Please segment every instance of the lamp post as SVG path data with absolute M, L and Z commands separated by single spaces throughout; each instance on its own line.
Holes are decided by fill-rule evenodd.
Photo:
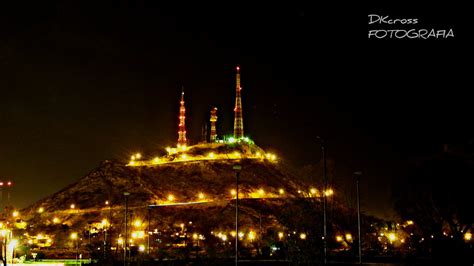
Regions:
M 78 243 L 77 238 L 78 240 L 78 234 L 74 232 L 72 233 L 71 233 L 70 237 L 73 241 L 75 246 L 76 252 L 75 256 L 76 262 L 77 264 L 78 258 Z
M 108 220 L 105 224 L 104 244 L 104 259 L 108 257 L 107 256 L 109 251 L 109 246 L 111 246 L 108 242 L 108 236 L 110 228 L 111 218 L 111 208 L 109 200 L 105 201 L 105 205 L 108 206 L 109 210 Z M 109 237 L 111 239 L 112 239 L 110 235 Z
M 323 235 L 324 257 L 324 264 L 327 264 L 327 218 L 326 211 L 327 199 L 326 195 L 327 185 L 327 170 L 325 146 L 325 141 L 319 136 L 317 136 L 317 138 L 320 142 L 323 162 Z
M 239 239 L 238 232 L 238 204 L 239 186 L 239 182 L 240 172 L 242 168 L 241 165 L 235 165 L 234 167 L 233 165 L 233 170 L 235 170 L 236 174 L 236 194 L 235 213 L 235 228 L 236 232 L 235 243 L 235 265 L 237 266 L 238 264 L 238 237 Z
M 362 172 L 358 171 L 356 172 L 354 172 L 354 174 L 356 179 L 356 183 L 357 201 L 357 207 L 358 227 L 358 245 L 359 259 L 358 263 L 361 264 L 362 262 L 362 258 L 361 239 L 361 228 L 360 209 L 360 197 L 359 188 L 360 178 L 362 174 Z
M 128 196 L 131 194 L 128 192 L 124 192 L 123 194 L 125 197 L 125 234 L 124 251 L 124 266 L 128 265 L 127 264 L 127 251 L 128 233 L 128 212 Z
M 147 252 L 149 256 L 150 253 L 150 227 L 151 215 L 150 211 L 151 213 L 151 208 L 149 205 L 147 209 L 148 211 L 148 222 L 147 237 L 148 235 L 147 240 Z

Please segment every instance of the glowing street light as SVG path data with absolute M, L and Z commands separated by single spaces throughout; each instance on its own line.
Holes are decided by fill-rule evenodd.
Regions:
M 140 153 L 136 153 L 135 158 L 139 160 L 140 158 L 141 160 L 141 154 Z
M 170 194 L 167 196 L 167 200 L 169 201 L 173 201 L 174 199 L 174 195 Z
M 248 238 L 251 242 L 252 241 L 256 238 L 256 236 L 255 232 L 251 231 L 248 233 Z
M 280 196 L 281 195 L 285 194 L 285 193 L 284 189 L 280 188 L 279 191 Z
M 144 252 L 145 250 L 145 246 L 143 245 L 139 245 L 139 250 L 140 252 Z
M 78 234 L 75 232 L 74 232 L 70 234 L 70 238 L 73 240 L 76 240 L 78 238 Z
M 388 235 L 388 239 L 392 242 L 396 240 L 397 238 L 395 234 L 396 233 L 389 233 Z
M 352 235 L 349 233 L 348 232 L 345 236 L 346 240 L 351 241 L 352 241 Z
M 60 222 L 59 218 L 55 217 L 53 219 L 53 223 L 56 224 Z
M 103 219 L 101 222 L 102 226 L 104 226 L 104 227 L 108 225 L 108 223 L 107 219 Z
M 468 232 L 467 231 L 464 235 L 464 239 L 467 241 L 470 241 L 472 238 L 472 233 Z
M 39 207 L 41 208 L 38 208 L 38 213 L 43 213 L 44 212 L 44 208 L 43 207 Z
M 304 233 L 301 233 L 300 235 L 300 239 L 305 240 L 307 237 L 308 236 Z
M 19 212 L 18 211 L 14 211 L 12 214 L 13 218 L 14 216 L 15 218 L 19 216 Z
M 75 207 L 75 204 L 71 204 L 70 207 L 72 209 L 76 208 Z
M 334 193 L 333 189 L 329 188 L 331 189 L 327 189 L 325 192 L 325 195 L 328 196 L 332 196 Z
M 281 241 L 284 237 L 284 233 L 283 232 L 280 232 L 279 231 L 278 236 Z
M 338 242 L 342 242 L 343 240 L 342 236 L 338 236 L 340 235 L 336 236 L 336 241 Z
M 133 224 L 134 224 L 135 227 L 140 227 L 142 223 L 141 221 L 137 219 L 138 220 L 135 220 Z
M 198 194 L 198 197 L 201 201 L 202 200 L 206 197 L 205 196 L 202 192 Z

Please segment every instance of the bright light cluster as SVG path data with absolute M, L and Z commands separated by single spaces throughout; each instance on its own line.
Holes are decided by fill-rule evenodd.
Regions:
M 149 166 L 172 163 L 181 162 L 196 161 L 219 160 L 231 160 L 248 159 L 252 159 L 267 160 L 271 162 L 277 162 L 277 156 L 272 153 L 263 153 L 258 152 L 251 154 L 243 154 L 237 151 L 232 152 L 228 153 L 220 153 L 210 152 L 205 155 L 195 155 L 184 153 L 189 148 L 185 147 L 181 151 L 176 148 L 166 147 L 169 156 L 174 155 L 171 157 L 155 157 L 151 160 L 138 160 L 136 154 L 132 156 L 128 166 Z

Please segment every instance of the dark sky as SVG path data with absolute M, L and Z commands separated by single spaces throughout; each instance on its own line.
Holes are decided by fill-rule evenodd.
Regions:
M 261 146 L 275 151 L 289 163 L 298 166 L 319 162 L 320 156 L 316 135 L 327 137 L 329 156 L 337 162 L 334 179 L 346 184 L 355 170 L 363 170 L 364 207 L 370 212 L 381 215 L 390 214 L 390 183 L 407 168 L 408 161 L 417 156 L 442 151 L 442 143 L 463 143 L 474 136 L 468 125 L 472 122 L 472 100 L 467 91 L 472 88 L 472 42 L 468 37 L 469 22 L 461 6 L 431 6 L 433 10 L 411 5 L 387 6 L 309 5 L 304 2 L 259 6 L 241 3 L 230 6 L 197 4 L 168 7 L 149 1 L 136 1 L 132 4 L 122 1 L 49 1 L 49 3 L 21 3 L 0 7 L 0 122 L 0 175 L 2 179 L 12 178 L 16 183 L 14 201 L 17 206 L 23 207 L 62 188 L 90 171 L 106 158 L 125 159 L 133 152 L 139 151 L 153 156 L 176 141 L 178 100 L 181 86 L 185 87 L 188 131 L 192 140 L 199 140 L 202 124 L 208 120 L 210 106 L 219 107 L 218 133 L 231 133 L 233 122 L 234 70 L 236 65 L 241 65 L 245 132 Z M 367 40 L 367 15 L 371 13 L 382 13 L 402 17 L 417 17 L 430 27 L 454 27 L 457 33 L 455 40 Z

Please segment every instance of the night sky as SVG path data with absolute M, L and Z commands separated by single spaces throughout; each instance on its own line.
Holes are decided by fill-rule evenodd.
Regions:
M 163 152 L 163 148 L 176 142 L 179 93 L 184 85 L 189 139 L 199 141 L 203 124 L 208 120 L 211 106 L 218 106 L 218 135 L 232 133 L 235 77 L 235 65 L 241 65 L 243 96 L 244 131 L 262 147 L 274 151 L 294 167 L 318 163 L 321 157 L 316 135 L 326 137 L 328 144 L 328 156 L 337 163 L 332 178 L 341 184 L 351 183 L 352 171 L 363 170 L 362 191 L 364 195 L 363 206 L 368 212 L 383 216 L 391 214 L 390 187 L 392 180 L 403 174 L 411 159 L 441 151 L 444 143 L 458 144 L 472 140 L 472 100 L 467 90 L 472 89 L 473 43 L 468 37 L 468 17 L 461 15 L 461 6 L 437 7 L 431 10 L 409 6 L 397 7 L 311 6 L 303 2 L 276 6 L 259 6 L 244 4 L 214 6 L 199 4 L 176 7 L 161 6 L 153 1 L 137 1 L 132 4 L 115 1 L 50 1 L 50 3 L 18 4 L 0 7 L 0 122 L 0 176 L 2 180 L 12 179 L 16 183 L 13 199 L 16 206 L 23 207 L 70 184 L 96 167 L 105 159 L 127 160 L 132 152 L 138 151 L 150 156 Z M 457 35 L 454 40 L 367 40 L 367 14 L 378 12 L 420 18 L 432 27 L 454 27 Z

